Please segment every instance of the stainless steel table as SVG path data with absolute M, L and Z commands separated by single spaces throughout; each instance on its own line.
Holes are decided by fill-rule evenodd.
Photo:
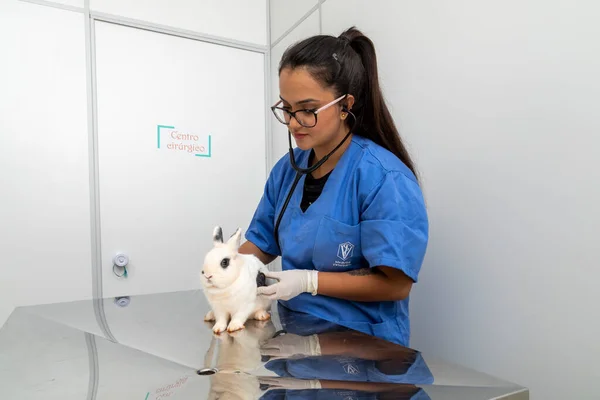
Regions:
M 201 291 L 189 291 L 110 299 L 103 299 L 17 308 L 0 331 L 0 398 L 26 400 L 33 399 L 144 400 L 167 399 L 337 399 L 344 400 L 375 399 L 452 400 L 529 399 L 526 388 L 456 365 L 430 357 L 416 350 L 390 343 L 305 314 L 293 313 L 275 302 L 271 321 L 249 321 L 244 330 L 230 334 L 213 335 L 210 324 L 203 321 L 208 305 Z

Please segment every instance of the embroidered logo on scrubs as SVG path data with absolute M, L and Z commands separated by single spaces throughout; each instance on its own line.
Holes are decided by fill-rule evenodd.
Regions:
M 352 364 L 347 364 L 343 366 L 346 373 L 352 375 L 356 375 L 360 373 L 360 372 L 357 366 Z
M 354 248 L 353 244 L 349 242 L 346 242 L 339 245 L 337 257 L 344 261 L 345 261 L 352 256 Z

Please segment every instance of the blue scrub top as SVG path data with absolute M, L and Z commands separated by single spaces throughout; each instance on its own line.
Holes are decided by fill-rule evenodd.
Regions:
M 292 390 L 278 389 L 265 392 L 259 399 L 262 400 L 322 400 L 374 400 L 383 399 L 410 400 L 431 400 L 430 396 L 422 389 L 416 388 L 414 394 L 398 395 L 393 393 L 391 397 L 384 392 L 382 393 L 342 389 L 320 389 Z
M 401 365 L 405 371 L 394 374 L 381 372 L 378 361 L 340 355 L 316 356 L 297 358 L 274 359 L 265 364 L 265 368 L 273 372 L 279 376 L 307 380 L 315 379 L 337 381 L 373 382 L 380 383 L 398 383 L 416 385 L 429 385 L 433 383 L 434 378 L 420 352 L 416 352 L 414 361 L 408 365 Z M 400 363 L 405 361 L 397 361 Z
M 342 326 L 334 322 L 328 321 L 313 315 L 305 313 L 293 311 L 279 303 L 277 309 L 280 323 L 284 332 L 302 336 L 308 336 L 321 333 L 349 331 L 350 329 Z
M 354 135 L 349 145 L 329 177 L 319 198 L 304 213 L 300 206 L 305 176 L 300 179 L 281 221 L 279 232 L 281 253 L 274 240 L 274 225 L 296 174 L 289 162 L 288 155 L 283 156 L 273 168 L 265 186 L 264 192 L 245 237 L 264 252 L 282 257 L 282 270 L 303 269 L 331 272 L 342 272 L 367 267 L 386 266 L 400 269 L 416 283 L 425 254 L 428 240 L 428 219 L 421 189 L 413 173 L 394 154 L 364 137 Z M 307 313 L 349 328 L 406 346 L 410 339 L 409 300 L 374 302 L 360 302 L 304 293 L 288 301 L 280 301 L 287 307 L 295 311 Z M 296 148 L 294 152 L 297 164 L 306 169 L 310 152 Z
M 291 377 L 301 379 L 323 379 L 328 380 L 399 383 L 410 384 L 433 384 L 434 378 L 421 353 L 413 349 L 415 357 L 412 361 L 397 361 L 402 363 L 402 368 L 398 367 L 395 374 L 383 372 L 379 369 L 378 361 L 362 359 L 343 355 L 327 355 L 283 358 L 271 360 L 265 363 L 265 368 L 275 373 L 281 377 Z M 279 319 L 283 329 L 287 333 L 302 336 L 316 335 L 334 332 L 346 331 L 348 329 L 308 314 L 290 311 L 280 304 L 278 308 Z

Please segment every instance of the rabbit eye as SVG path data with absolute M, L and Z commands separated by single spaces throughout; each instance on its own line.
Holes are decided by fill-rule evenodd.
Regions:
M 224 258 L 221 262 L 221 267 L 223 268 L 227 268 L 229 266 L 230 260 L 229 258 Z

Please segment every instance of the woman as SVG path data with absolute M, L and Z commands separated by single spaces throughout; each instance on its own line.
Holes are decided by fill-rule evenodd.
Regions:
M 411 160 L 400 138 L 379 87 L 376 57 L 373 43 L 357 29 L 351 28 L 338 37 L 319 35 L 304 40 L 287 49 L 279 65 L 280 101 L 272 108 L 277 118 L 288 127 L 296 142 L 292 158 L 282 157 L 271 171 L 262 197 L 246 235 L 246 240 L 239 252 L 256 255 L 265 265 L 282 256 L 282 271 L 267 275 L 279 282 L 259 289 L 260 293 L 295 311 L 307 313 L 365 333 L 407 346 L 410 334 L 409 313 L 409 294 L 421 268 L 428 240 L 428 221 L 423 198 Z M 309 174 L 297 174 L 295 168 L 306 169 L 317 168 Z

